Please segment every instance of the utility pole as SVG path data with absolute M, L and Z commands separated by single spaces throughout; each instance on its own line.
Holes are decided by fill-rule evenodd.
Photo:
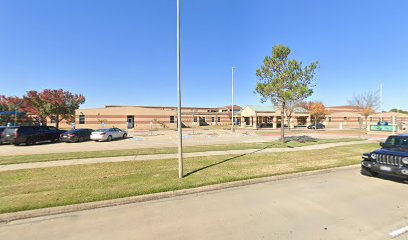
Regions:
M 18 109 L 17 111 L 17 106 L 15 107 L 14 118 L 14 126 L 17 126 L 17 117 L 18 111 L 17 113 Z
M 234 66 L 232 66 L 232 104 L 231 108 L 232 114 L 232 126 L 231 131 L 234 132 Z
M 180 0 L 177 0 L 177 79 L 178 101 L 178 117 L 177 121 L 178 125 L 178 143 L 179 165 L 179 178 L 182 179 L 183 177 L 183 162 L 182 141 L 182 126 L 181 105 L 181 96 L 180 65 Z
M 383 122 L 383 86 L 384 85 L 380 84 L 380 109 L 381 107 L 380 112 L 381 110 L 380 115 L 380 121 Z
M 15 105 L 14 118 L 14 126 L 17 126 L 18 110 L 18 108 L 24 103 L 22 102 L 19 103 Z

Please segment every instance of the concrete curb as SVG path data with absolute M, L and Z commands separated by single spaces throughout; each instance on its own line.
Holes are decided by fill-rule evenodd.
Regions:
M 64 206 L 39 209 L 24 211 L 12 213 L 0 214 L 0 224 L 4 224 L 13 221 L 39 217 L 69 213 L 86 210 L 90 210 L 100 208 L 116 206 L 149 201 L 188 195 L 220 190 L 224 189 L 244 186 L 254 184 L 269 182 L 315 175 L 322 174 L 326 174 L 331 172 L 352 169 L 356 169 L 360 167 L 359 163 L 358 165 L 353 165 L 342 167 L 338 167 L 318 170 L 296 173 L 287 174 L 244 180 L 212 185 L 204 186 L 195 188 L 172 191 L 138 196 L 115 199 Z

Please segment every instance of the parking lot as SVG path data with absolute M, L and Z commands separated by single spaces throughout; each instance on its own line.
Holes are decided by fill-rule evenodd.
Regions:
M 177 131 L 169 130 L 162 131 L 139 131 L 129 132 L 129 137 L 125 139 L 121 139 L 108 142 L 99 142 L 89 141 L 78 143 L 42 143 L 30 146 L 24 146 L 4 145 L 0 146 L 0 156 L 35 154 L 74 152 L 113 150 L 143 148 L 177 147 Z M 188 129 L 183 132 L 183 146 L 210 145 L 232 144 L 245 143 L 258 143 L 272 141 L 279 139 L 280 135 L 279 131 L 272 131 L 245 129 L 238 129 L 233 133 L 229 130 L 216 129 L 212 130 L 198 130 L 192 131 Z M 361 131 L 317 131 L 312 130 L 308 131 L 287 131 L 287 135 L 306 135 L 321 139 L 352 138 L 359 138 L 380 140 L 385 138 L 383 135 L 370 135 L 362 134 Z

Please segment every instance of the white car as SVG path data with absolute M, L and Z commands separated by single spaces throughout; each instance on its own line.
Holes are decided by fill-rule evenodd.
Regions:
M 117 128 L 107 128 L 105 129 L 99 129 L 91 133 L 90 139 L 96 141 L 110 141 L 114 139 L 121 139 L 119 138 L 125 139 L 127 136 L 127 132 Z

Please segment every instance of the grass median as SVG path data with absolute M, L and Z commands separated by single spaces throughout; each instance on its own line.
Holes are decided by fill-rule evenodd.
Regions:
M 40 154 L 22 155 L 0 156 L 0 165 L 16 164 L 34 162 L 56 161 L 61 160 L 97 158 L 109 157 L 130 156 L 142 155 L 161 154 L 166 154 L 177 153 L 177 148 L 171 147 L 165 148 L 149 148 L 127 149 L 116 150 L 94 151 L 73 152 L 61 153 Z M 342 142 L 358 141 L 364 139 L 352 138 L 343 138 L 339 139 L 324 139 L 313 142 L 304 142 L 306 143 L 294 142 L 282 143 L 278 141 L 259 143 L 244 143 L 240 144 L 218 145 L 187 146 L 183 148 L 183 152 L 194 152 L 217 151 L 251 149 L 278 148 L 290 148 L 297 147 L 320 144 Z
M 358 164 L 361 160 L 361 153 L 376 149 L 378 144 L 361 144 L 357 145 L 337 147 L 320 150 L 302 151 L 266 154 L 233 155 L 186 158 L 184 162 L 185 176 L 182 180 L 178 179 L 177 159 L 148 161 L 138 161 L 114 163 L 107 163 L 23 170 L 0 172 L 0 213 L 12 212 L 49 207 L 127 197 L 196 187 L 240 180 L 321 169 Z

